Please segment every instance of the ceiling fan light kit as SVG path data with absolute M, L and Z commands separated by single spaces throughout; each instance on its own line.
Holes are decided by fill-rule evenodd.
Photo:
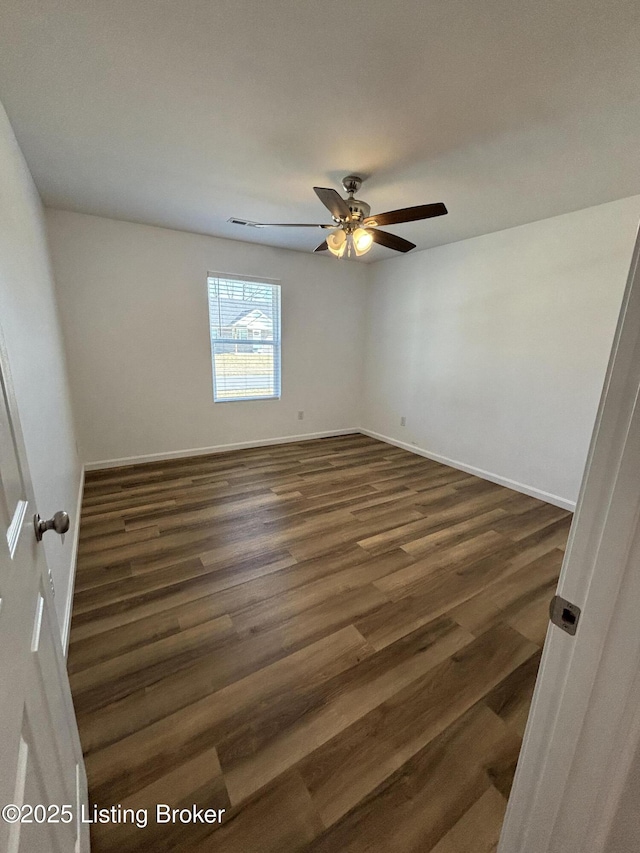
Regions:
M 352 237 L 356 254 L 359 256 L 368 252 L 373 244 L 373 237 L 371 233 L 365 229 L 361 228 L 357 228 L 353 233 Z
M 232 217 L 228 221 L 235 224 L 259 228 L 272 227 L 311 227 L 331 230 L 327 237 L 313 252 L 319 252 L 329 250 L 336 258 L 351 257 L 352 253 L 359 257 L 367 253 L 375 242 L 386 247 L 403 253 L 415 248 L 414 244 L 396 235 L 379 230 L 379 226 L 399 224 L 444 215 L 448 212 L 444 204 L 438 203 L 405 208 L 371 216 L 370 207 L 367 203 L 354 197 L 362 183 L 362 178 L 355 175 L 348 175 L 342 180 L 342 185 L 347 194 L 347 198 L 343 198 L 332 188 L 314 187 L 315 193 L 331 214 L 334 224 L 261 223 Z
M 333 255 L 339 258 L 344 255 L 347 244 L 347 234 L 341 229 L 337 229 L 326 236 L 327 247 Z
M 370 249 L 373 243 L 373 236 L 366 229 L 360 228 L 356 228 L 352 230 L 340 227 L 329 234 L 326 240 L 327 247 L 332 254 L 341 259 L 345 254 L 350 258 L 352 250 L 358 256 L 366 254 Z

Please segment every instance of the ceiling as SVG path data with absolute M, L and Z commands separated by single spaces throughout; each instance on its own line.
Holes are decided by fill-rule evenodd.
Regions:
M 371 204 L 372 212 L 443 200 L 451 211 L 447 217 L 389 228 L 423 249 L 640 193 L 640 4 L 633 0 L 407 0 L 393 4 L 385 0 L 235 0 L 3 0 L 0 34 L 0 94 L 43 199 L 49 206 L 307 251 L 321 241 L 323 234 L 309 229 L 253 230 L 227 223 L 229 216 L 266 221 L 331 221 L 312 190 L 313 185 L 340 187 L 340 178 L 350 172 L 368 176 L 358 196 Z M 375 260 L 396 254 L 376 245 L 365 260 Z

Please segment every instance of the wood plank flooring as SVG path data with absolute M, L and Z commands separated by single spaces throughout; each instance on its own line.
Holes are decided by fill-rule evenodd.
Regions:
M 488 853 L 495 852 L 547 627 L 547 605 L 557 581 L 571 519 L 568 512 L 361 435 L 355 435 L 88 473 L 84 495 L 69 667 L 93 804 L 150 810 L 149 825 L 105 824 L 91 827 L 94 851 L 184 851 L 230 853 L 361 853 L 384 850 L 412 853 Z M 155 803 L 225 809 L 221 826 L 155 824 Z

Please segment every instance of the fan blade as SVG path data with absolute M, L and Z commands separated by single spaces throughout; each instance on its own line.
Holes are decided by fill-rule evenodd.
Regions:
M 328 250 L 328 246 L 326 240 L 325 240 L 314 249 L 314 253 L 323 251 Z
M 396 235 L 387 232 L 372 228 L 368 228 L 366 231 L 372 235 L 374 242 L 386 247 L 403 253 L 412 250 L 416 245 Z
M 365 219 L 363 223 L 364 227 L 377 226 L 384 226 L 415 221 L 444 215 L 448 213 L 446 206 L 442 203 L 432 203 L 434 204 L 422 205 L 396 210 L 371 216 Z
M 330 212 L 335 219 L 346 220 L 350 219 L 350 211 L 344 199 L 338 194 L 336 190 L 329 188 L 314 187 L 314 191 L 320 200 Z
M 311 228 L 332 229 L 336 227 L 335 223 L 331 224 L 320 224 L 298 223 L 261 223 L 232 217 L 228 221 L 229 223 L 258 228 L 273 227 L 300 227 Z

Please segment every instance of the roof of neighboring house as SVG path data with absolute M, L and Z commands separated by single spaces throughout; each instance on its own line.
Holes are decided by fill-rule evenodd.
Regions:
M 239 311 L 239 308 L 247 304 L 231 299 L 224 299 L 216 300 L 216 310 L 212 312 L 211 320 L 213 325 L 217 325 L 218 318 L 221 326 L 236 326 L 234 325 L 248 326 L 252 320 L 256 311 L 260 316 L 254 319 L 260 319 L 264 318 L 264 322 L 272 326 L 273 320 L 264 311 L 255 305 L 251 307 L 245 307 Z
M 229 325 L 238 326 L 248 326 L 255 322 L 262 320 L 267 324 L 272 325 L 273 319 L 260 309 L 255 307 L 241 312 L 236 318 L 229 322 Z

